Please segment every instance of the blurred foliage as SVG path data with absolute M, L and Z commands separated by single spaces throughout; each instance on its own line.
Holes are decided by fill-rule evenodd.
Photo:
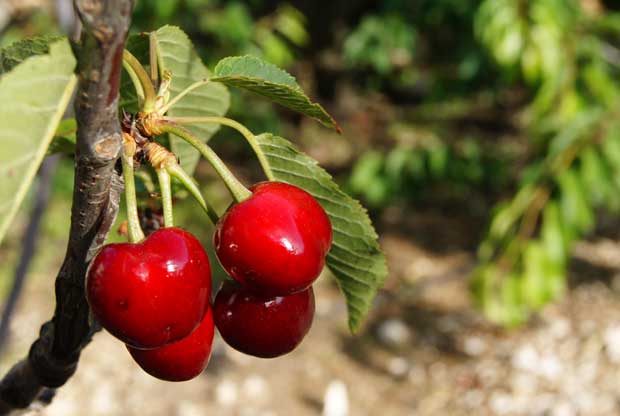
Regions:
M 308 43 L 309 37 L 305 27 L 306 21 L 304 15 L 288 3 L 283 3 L 272 12 L 261 16 L 253 15 L 252 5 L 260 2 L 251 2 L 216 0 L 142 0 L 137 3 L 134 15 L 134 29 L 140 31 L 148 31 L 167 24 L 178 25 L 201 47 L 201 51 L 208 62 L 214 62 L 223 56 L 249 54 L 258 56 L 279 66 L 285 67 L 293 63 L 296 57 L 295 51 Z
M 372 150 L 363 154 L 356 163 L 349 180 L 349 188 L 353 193 L 364 196 L 368 206 L 375 209 L 385 206 L 394 200 L 421 199 L 440 186 L 447 188 L 449 198 L 455 201 L 465 198 L 473 188 L 496 191 L 507 181 L 507 175 L 501 158 L 484 152 L 479 143 L 473 138 L 468 138 L 461 141 L 458 148 L 452 147 L 440 140 L 429 140 L 418 148 L 409 148 L 398 146 L 383 152 Z
M 500 201 L 493 210 L 488 233 L 479 246 L 479 263 L 473 275 L 472 286 L 474 297 L 489 318 L 504 325 L 517 325 L 527 320 L 531 313 L 562 294 L 566 287 L 566 271 L 573 244 L 593 230 L 599 209 L 616 213 L 620 208 L 620 126 L 619 122 L 620 14 L 595 1 L 559 0 L 486 0 L 479 2 L 438 1 L 434 2 L 389 2 L 378 14 L 365 17 L 344 43 L 344 54 L 350 65 L 372 69 L 370 76 L 391 77 L 383 85 L 403 81 L 395 75 L 400 70 L 391 57 L 394 50 L 407 43 L 413 64 L 406 70 L 417 75 L 411 78 L 422 92 L 421 102 L 471 100 L 473 110 L 452 116 L 437 113 L 435 130 L 446 130 L 468 118 L 479 118 L 481 112 L 492 112 L 492 106 L 504 106 L 507 101 L 511 110 L 500 116 L 510 124 L 515 123 L 526 148 L 521 157 L 501 162 L 515 167 L 513 197 Z M 455 187 L 466 185 L 478 189 L 486 185 L 484 178 L 496 178 L 497 172 L 494 159 L 455 153 L 453 141 L 444 134 L 435 146 L 406 149 L 401 145 L 386 152 L 369 151 L 357 161 L 349 186 L 376 208 L 403 198 L 419 198 L 440 178 Z M 487 109 L 472 104 L 482 90 L 496 97 Z M 456 32 L 461 37 L 447 49 L 444 40 L 453 41 Z M 460 132 L 459 142 L 471 140 L 466 132 Z M 525 97 L 520 100 L 505 99 L 511 95 Z M 402 26 L 394 20 L 415 23 Z M 383 52 L 379 58 L 376 51 L 382 48 Z M 439 81 L 450 87 L 438 87 Z M 486 134 L 497 135 L 491 128 Z M 441 32 L 433 30 L 439 23 Z
M 515 73 L 533 96 L 525 109 L 525 127 L 530 133 L 535 150 L 513 199 L 498 206 L 491 223 L 488 235 L 479 248 L 480 263 L 474 276 L 473 287 L 477 299 L 489 317 L 504 324 L 518 324 L 527 319 L 530 313 L 562 293 L 566 285 L 566 268 L 573 243 L 594 229 L 597 208 L 617 212 L 620 207 L 618 198 L 620 166 L 617 158 L 620 139 L 618 117 L 620 62 L 617 55 L 620 30 L 620 16 L 617 12 L 589 11 L 582 9 L 580 2 L 568 0 L 540 0 L 525 2 L 498 0 L 485 0 L 478 10 L 475 23 L 480 41 L 502 70 Z
M 592 232 L 601 211 L 616 213 L 620 210 L 620 4 L 609 0 L 388 0 L 382 2 L 333 0 L 329 2 L 252 0 L 246 2 L 219 0 L 139 0 L 134 19 L 136 31 L 149 30 L 167 23 L 182 26 L 199 47 L 203 58 L 211 64 L 224 55 L 254 54 L 283 67 L 309 61 L 317 93 L 333 98 L 341 83 L 353 84 L 358 95 L 387 97 L 386 110 L 397 108 L 396 116 L 362 145 L 347 184 L 349 191 L 363 198 L 375 213 L 393 204 L 415 204 L 443 192 L 454 205 L 471 197 L 472 191 L 486 199 L 490 224 L 478 251 L 479 264 L 472 276 L 472 294 L 490 320 L 512 326 L 526 321 L 534 311 L 561 295 L 567 287 L 566 272 L 574 243 Z M 257 131 L 280 131 L 282 126 L 271 105 L 233 94 L 231 115 Z M 21 36 L 59 32 L 40 12 L 3 31 L 2 45 Z M 404 126 L 413 126 L 404 138 L 397 130 Z
M 415 28 L 410 25 L 402 16 L 392 14 L 383 16 L 372 15 L 364 17 L 357 27 L 347 36 L 343 46 L 344 57 L 350 67 L 369 67 L 380 75 L 385 76 L 400 68 L 405 68 L 411 64 L 413 55 L 416 36 Z

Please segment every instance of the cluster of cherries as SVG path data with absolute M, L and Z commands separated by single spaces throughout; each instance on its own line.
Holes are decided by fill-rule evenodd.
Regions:
M 321 272 L 332 241 L 332 228 L 326 212 L 309 193 L 295 186 L 278 182 L 261 182 L 250 188 L 252 196 L 228 209 L 216 226 L 214 241 L 217 257 L 228 274 L 235 279 L 224 282 L 211 307 L 211 272 L 208 257 L 199 241 L 189 232 L 175 227 L 161 228 L 136 244 L 124 243 L 106 245 L 95 257 L 88 272 L 86 294 L 93 314 L 107 331 L 125 343 L 132 357 L 145 371 L 155 377 L 170 381 L 183 381 L 196 377 L 204 370 L 210 357 L 215 325 L 227 344 L 244 353 L 265 358 L 280 356 L 293 350 L 302 340 L 310 328 L 314 314 L 314 294 L 311 286 Z

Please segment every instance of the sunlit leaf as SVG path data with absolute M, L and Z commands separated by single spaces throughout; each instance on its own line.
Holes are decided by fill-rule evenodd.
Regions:
M 274 65 L 253 56 L 247 55 L 245 56 L 223 58 L 214 69 L 214 76 L 210 79 L 234 87 L 241 88 L 262 96 L 291 109 L 318 120 L 325 125 L 339 131 L 339 127 L 332 117 L 326 112 L 320 104 L 314 103 L 307 97 L 293 76 Z
M 0 75 L 0 102 L 10 104 L 0 106 L 0 141 L 2 145 L 0 151 L 0 240 L 4 237 L 32 182 L 68 104 L 76 83 L 76 78 L 73 72 L 76 62 L 67 40 L 60 40 L 50 45 L 48 54 L 36 54 L 16 65 L 10 71 Z M 33 50 L 26 50 L 20 55 L 14 47 L 11 56 L 25 56 Z M 31 43 L 19 43 L 24 46 Z

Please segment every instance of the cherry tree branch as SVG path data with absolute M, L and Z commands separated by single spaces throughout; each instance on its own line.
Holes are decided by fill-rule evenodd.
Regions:
M 61 268 L 56 278 L 56 307 L 53 318 L 42 326 L 39 337 L 32 345 L 27 357 L 13 366 L 0 382 L 0 414 L 6 414 L 15 409 L 28 407 L 46 387 L 53 388 L 62 386 L 75 372 L 81 351 L 99 328 L 89 317 L 89 309 L 84 292 L 84 279 L 89 262 L 103 243 L 113 224 L 118 211 L 122 180 L 116 168 L 121 146 L 121 133 L 117 109 L 123 49 L 133 7 L 133 0 L 75 0 L 74 5 L 83 26 L 80 42 L 74 49 L 78 62 L 77 74 L 79 81 L 75 104 L 76 117 L 78 122 L 73 201 L 68 248 Z

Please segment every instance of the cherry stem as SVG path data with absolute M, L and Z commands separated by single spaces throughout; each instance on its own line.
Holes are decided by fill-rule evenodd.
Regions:
M 209 81 L 209 79 L 204 79 L 194 83 L 190 85 L 184 90 L 179 93 L 166 104 L 159 109 L 158 111 L 160 115 L 164 115 L 168 111 L 181 100 L 181 99 L 192 91 L 200 87 L 201 86 L 206 85 Z
M 157 130 L 162 133 L 171 133 L 183 139 L 199 151 L 212 166 L 223 181 L 236 201 L 240 202 L 250 197 L 252 194 L 234 175 L 214 151 L 206 144 L 201 141 L 185 128 L 177 124 L 164 119 L 155 122 Z
M 150 74 L 151 84 L 154 86 L 158 85 L 159 76 L 158 71 L 157 49 L 156 40 L 156 36 L 155 32 L 149 32 L 149 58 Z
M 198 187 L 189 175 L 189 174 L 182 169 L 180 165 L 176 164 L 167 164 L 166 169 L 171 176 L 179 180 L 204 210 L 213 224 L 217 223 L 220 218 L 214 208 L 204 199 Z
M 124 135 L 124 142 L 123 151 L 121 155 L 122 170 L 123 174 L 125 188 L 124 192 L 125 196 L 128 226 L 129 241 L 132 243 L 136 243 L 145 238 L 145 236 L 141 228 L 138 214 L 136 193 L 134 175 L 133 155 L 135 154 L 135 143 L 131 137 L 131 142 L 129 142 Z
M 263 152 L 262 152 L 254 134 L 246 127 L 242 124 L 230 118 L 213 116 L 208 116 L 204 117 L 167 117 L 166 119 L 179 124 L 190 124 L 207 123 L 224 125 L 233 128 L 243 135 L 255 153 L 264 172 L 268 179 L 272 181 L 275 180 L 268 162 Z
M 147 112 L 151 112 L 155 110 L 156 93 L 154 87 L 148 74 L 142 65 L 135 56 L 131 54 L 128 50 L 123 50 L 123 62 L 126 69 L 129 67 L 133 72 L 144 92 L 144 102 L 142 106 L 142 111 Z
M 174 222 L 173 219 L 172 196 L 171 185 L 171 181 L 169 173 L 165 168 L 160 169 L 156 169 L 156 171 L 159 183 L 162 200 L 163 213 L 164 219 L 164 227 L 172 227 Z
M 139 106 L 142 106 L 145 100 L 145 94 L 142 85 L 138 76 L 131 66 L 126 62 L 128 61 L 123 60 L 123 68 L 125 69 L 129 76 L 135 89 L 138 100 Z
M 148 142 L 142 147 L 149 162 L 159 175 L 165 175 L 159 171 L 165 170 L 165 174 L 174 177 L 180 181 L 206 212 L 210 219 L 215 224 L 219 219 L 217 213 L 205 200 L 202 196 L 198 187 L 189 174 L 185 172 L 178 162 L 176 155 L 161 145 L 155 142 Z M 163 214 L 166 215 L 166 210 Z M 166 180 L 169 182 L 169 178 Z

